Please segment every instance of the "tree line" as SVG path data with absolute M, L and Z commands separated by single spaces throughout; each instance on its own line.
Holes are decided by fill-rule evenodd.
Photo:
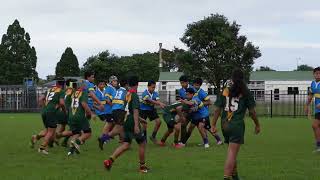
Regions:
M 164 62 L 162 71 L 178 71 L 190 76 L 191 78 L 200 77 L 219 88 L 221 81 L 227 80 L 235 67 L 241 68 L 245 72 L 247 81 L 253 68 L 254 61 L 262 55 L 259 48 L 249 41 L 245 35 L 239 34 L 240 26 L 235 21 L 231 22 L 224 16 L 219 14 L 212 14 L 198 21 L 188 24 L 186 29 L 180 40 L 187 46 L 187 50 L 182 49 L 175 47 L 173 50 L 163 49 L 162 53 Z M 159 52 L 147 52 L 139 54 L 134 54 L 130 56 L 118 56 L 106 50 L 87 58 L 86 62 L 80 68 L 78 60 L 71 47 L 67 47 L 61 56 L 60 61 L 56 64 L 55 75 L 47 75 L 47 82 L 57 77 L 79 76 L 86 71 L 91 71 L 95 72 L 97 80 L 102 80 L 112 75 L 123 77 L 131 75 L 137 75 L 141 81 L 154 80 L 158 80 L 159 76 L 159 70 L 158 66 L 159 60 Z M 2 36 L 0 47 L 0 67 L 3 71 L 0 75 L 0 84 L 21 84 L 24 77 L 33 78 L 39 80 L 36 70 L 37 58 L 35 47 L 30 45 L 31 41 L 30 35 L 20 24 L 17 19 L 7 28 L 7 33 Z M 300 65 L 296 70 L 311 70 L 313 67 L 306 65 Z M 262 66 L 256 71 L 275 71 L 266 66 Z

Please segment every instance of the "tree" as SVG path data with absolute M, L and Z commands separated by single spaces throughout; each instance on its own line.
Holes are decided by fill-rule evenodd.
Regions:
M 0 69 L 3 71 L 0 75 L 0 84 L 21 84 L 26 77 L 31 78 L 38 80 L 38 74 L 36 71 L 36 67 L 37 59 L 36 52 L 35 48 L 30 46 L 31 39 L 29 33 L 24 30 L 20 25 L 18 20 L 15 20 L 11 26 L 10 24 L 7 30 L 7 33 L 2 36 L 0 47 Z
M 295 71 L 313 71 L 314 68 L 313 67 L 306 64 L 302 64 L 304 65 L 299 65 Z
M 269 68 L 271 67 L 265 66 L 261 66 L 255 70 L 258 71 L 274 71 L 276 70 Z
M 73 77 L 81 75 L 80 74 L 80 70 L 78 60 L 76 56 L 73 52 L 72 48 L 68 47 L 67 47 L 65 51 L 62 55 L 60 61 L 57 63 L 55 72 L 57 77 L 64 77 L 69 76 Z
M 107 50 L 96 55 L 89 57 L 86 62 L 85 62 L 81 71 L 83 72 L 90 71 L 95 73 L 95 77 L 97 81 L 102 80 L 106 80 L 112 75 L 114 75 L 119 76 L 122 72 L 121 68 L 122 68 L 118 63 L 119 57 L 113 54 L 109 54 L 111 53 Z
M 97 55 L 89 57 L 82 68 L 82 72 L 91 71 L 95 72 L 96 80 L 107 80 L 111 75 L 115 75 L 119 78 L 125 78 L 131 75 L 137 75 L 140 81 L 158 80 L 159 76 L 159 69 L 158 67 L 159 57 L 158 53 L 152 53 L 148 52 L 141 54 L 134 54 L 131 56 L 125 56 L 119 57 L 113 54 L 110 54 L 108 50 L 102 52 Z
M 259 48 L 255 46 L 250 42 L 248 42 L 246 36 L 239 35 L 240 25 L 235 23 L 237 22 L 229 23 L 227 18 L 223 15 L 215 14 L 205 18 L 202 20 L 187 25 L 187 28 L 181 40 L 189 49 L 193 59 L 193 63 L 188 63 L 192 67 L 191 69 L 197 70 L 201 69 L 201 71 L 195 71 L 195 75 L 201 77 L 211 83 L 220 89 L 221 81 L 225 81 L 230 78 L 232 70 L 236 67 L 241 68 L 244 72 L 248 81 L 248 79 L 255 59 L 259 58 L 261 55 Z

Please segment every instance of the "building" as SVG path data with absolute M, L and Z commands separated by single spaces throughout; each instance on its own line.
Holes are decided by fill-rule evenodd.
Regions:
M 287 97 L 287 95 L 300 94 L 307 94 L 310 87 L 311 81 L 314 79 L 312 71 L 255 71 L 251 73 L 250 80 L 248 86 L 252 93 L 253 93 L 257 100 L 265 100 L 265 95 L 271 93 L 275 101 L 283 99 L 280 97 Z

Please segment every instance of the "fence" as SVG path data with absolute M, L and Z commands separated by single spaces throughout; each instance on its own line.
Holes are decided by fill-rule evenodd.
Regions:
M 46 87 L 39 87 L 33 86 L 29 87 L 21 85 L 15 85 L 11 86 L 0 86 L 0 112 L 37 112 L 41 110 L 38 106 L 38 101 L 37 101 L 40 95 L 44 93 L 47 89 Z
M 290 116 L 295 117 L 302 116 L 306 116 L 304 112 L 304 106 L 308 95 L 307 91 L 298 91 L 294 92 L 280 91 L 252 91 L 254 98 L 256 102 L 256 108 L 258 115 L 263 116 L 267 116 L 271 117 L 276 116 Z M 40 111 L 37 100 L 41 94 L 43 94 L 47 89 L 47 87 L 36 86 L 28 87 L 24 86 L 0 86 L 0 112 L 36 112 Z M 170 104 L 176 102 L 176 91 L 159 91 L 160 100 L 166 104 Z M 216 99 L 216 95 L 208 95 L 213 103 Z M 213 112 L 213 106 L 210 107 L 210 112 Z M 137 94 L 141 96 L 141 92 Z

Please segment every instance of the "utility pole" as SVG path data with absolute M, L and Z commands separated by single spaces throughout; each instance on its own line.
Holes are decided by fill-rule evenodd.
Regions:
M 162 43 L 159 43 L 159 72 L 162 72 L 163 70 L 163 65 L 162 50 Z

